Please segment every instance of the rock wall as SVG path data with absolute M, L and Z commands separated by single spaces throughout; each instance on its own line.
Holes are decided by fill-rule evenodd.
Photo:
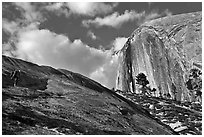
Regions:
M 119 53 L 119 64 L 117 77 L 116 82 L 116 89 L 121 90 L 125 92 L 138 92 L 138 86 L 135 81 L 135 76 L 142 72 L 146 75 L 150 83 L 150 88 L 157 88 L 156 95 L 158 96 L 160 90 L 163 95 L 169 93 L 170 95 L 178 100 L 190 100 L 188 88 L 187 90 L 185 83 L 187 81 L 190 69 L 195 68 L 201 69 L 202 65 L 202 27 L 201 29 L 202 21 L 202 17 L 201 12 L 192 13 L 170 16 L 150 21 L 145 23 L 138 28 L 133 32 L 124 46 Z M 174 95 L 173 93 L 174 91 L 178 92 Z

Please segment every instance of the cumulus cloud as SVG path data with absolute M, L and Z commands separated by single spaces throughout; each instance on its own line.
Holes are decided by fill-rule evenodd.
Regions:
M 16 48 L 16 44 L 18 41 L 18 34 L 25 31 L 29 31 L 33 30 L 38 29 L 39 23 L 45 20 L 45 19 L 42 14 L 41 11 L 37 10 L 37 6 L 28 2 L 17 2 L 15 3 L 6 3 L 8 4 L 3 3 L 2 7 L 4 10 L 4 18 L 2 18 L 2 28 L 3 36 L 4 40 L 2 44 L 2 52 L 3 54 L 16 57 L 16 51 L 15 53 Z M 8 7 L 11 7 L 20 12 L 20 15 L 19 13 L 17 14 L 13 11 L 9 11 Z M 12 17 L 8 21 L 7 17 Z
M 27 31 L 29 31 L 33 30 L 38 29 L 39 22 L 33 22 L 22 26 L 21 23 L 21 21 L 10 21 L 10 22 L 5 19 L 3 19 L 2 22 L 2 30 L 5 34 L 4 33 L 3 38 L 6 38 L 7 36 L 7 39 L 3 41 L 2 46 L 2 53 L 9 56 L 13 56 L 16 57 L 17 55 L 16 56 L 16 51 L 15 51 L 17 47 L 16 44 L 18 41 L 18 37 L 19 33 Z
M 9 21 L 5 19 L 2 20 L 2 26 L 4 31 L 11 34 L 9 41 L 2 46 L 4 55 L 12 56 L 43 65 L 47 65 L 52 66 L 56 68 L 64 68 L 84 75 L 90 77 L 104 85 L 111 88 L 115 85 L 114 74 L 116 74 L 116 67 L 115 69 L 116 62 L 113 58 L 112 54 L 112 50 L 98 49 L 92 48 L 83 42 L 79 39 L 75 39 L 74 41 L 70 41 L 69 37 L 62 34 L 60 35 L 45 29 L 39 30 L 38 26 L 42 20 L 42 14 L 39 14 L 35 6 L 28 3 L 21 5 L 18 2 L 17 5 L 22 11 L 24 18 L 13 21 Z M 93 32 L 89 31 L 87 35 L 94 39 L 97 38 Z M 54 5 L 59 7 L 63 5 Z M 55 10 L 53 6 L 53 10 Z
M 13 21 L 9 21 L 5 19 L 2 20 L 2 24 L 3 30 L 11 34 L 11 38 L 9 42 L 3 44 L 3 54 L 7 55 L 11 55 L 10 53 L 12 47 L 15 47 L 13 51 L 17 57 L 32 62 L 43 65 L 49 65 L 58 68 L 64 68 L 76 72 L 80 73 L 89 77 L 110 88 L 115 87 L 115 82 L 117 67 L 117 55 L 113 55 L 112 53 L 121 49 L 126 42 L 127 38 L 123 37 L 114 38 L 116 39 L 110 43 L 114 46 L 110 50 L 106 50 L 102 47 L 99 49 L 92 48 L 83 42 L 79 38 L 72 41 L 66 36 L 62 34 L 57 34 L 46 29 L 40 30 L 38 28 L 40 22 L 44 20 L 44 18 L 40 11 L 38 11 L 36 6 L 29 3 L 15 3 L 22 11 L 24 17 L 25 18 Z M 77 6 L 70 8 L 71 6 L 65 3 L 53 3 L 50 5 L 46 5 L 46 10 L 53 11 L 58 15 L 64 14 L 69 17 L 70 13 L 77 14 L 89 16 L 93 16 L 101 14 L 105 14 L 110 13 L 117 4 L 93 3 L 88 3 L 89 5 L 82 5 L 78 7 L 78 11 L 76 12 Z M 138 13 L 134 11 L 125 11 L 124 14 L 118 15 L 120 14 L 116 12 L 103 18 L 96 18 L 94 23 L 94 19 L 84 23 L 88 26 L 90 25 L 103 26 L 109 26 L 113 27 L 118 28 L 124 23 L 130 21 L 143 19 L 148 20 L 159 17 L 160 14 L 152 13 L 147 16 L 144 12 Z M 96 35 L 92 31 L 88 31 L 86 35 L 93 39 L 97 39 Z M 164 13 L 170 15 L 170 13 L 168 10 Z M 67 7 L 69 8 L 70 12 L 68 12 Z
M 116 51 L 116 52 L 122 49 L 126 42 L 127 42 L 128 38 L 124 37 L 116 37 L 118 38 L 114 38 L 116 39 L 112 42 L 114 51 Z
M 16 3 L 4 4 L 2 5 L 2 9 L 3 7 L 5 14 L 4 12 L 4 17 L 2 20 L 3 26 L 2 26 L 4 30 L 12 34 L 22 29 L 27 27 L 31 28 L 32 25 L 32 28 L 37 28 L 39 25 L 41 21 L 42 23 L 45 19 L 45 18 L 40 10 L 38 10 L 36 5 L 32 4 L 29 2 L 14 2 Z M 15 11 L 9 11 L 8 6 L 14 6 L 15 10 L 19 11 L 20 13 L 20 15 L 16 14 Z M 7 17 L 10 18 L 12 17 L 12 19 L 8 20 Z
M 17 6 L 23 10 L 23 12 L 22 12 L 26 21 L 30 22 L 44 20 L 43 16 L 42 16 L 41 12 L 36 9 L 36 6 L 30 4 L 32 3 L 29 2 L 17 2 L 15 3 L 16 5 Z
M 62 2 L 58 2 L 60 3 L 50 3 L 46 6 L 44 8 L 49 11 L 55 12 L 56 15 L 65 15 L 65 17 L 69 17 L 72 14 L 87 16 L 91 16 L 92 17 L 96 15 L 104 15 L 113 11 L 113 10 L 118 4 L 119 3 L 114 3 L 108 4 L 101 2 L 66 2 L 68 3 Z
M 124 24 L 126 22 L 133 21 L 139 19 L 143 16 L 144 16 L 145 12 L 138 13 L 132 10 L 130 11 L 126 10 L 123 15 L 122 13 L 121 16 L 118 12 L 114 12 L 114 13 L 103 18 L 98 17 L 93 20 L 89 19 L 91 20 L 83 20 L 82 24 L 87 27 L 90 27 L 88 26 L 93 25 L 97 27 L 106 26 L 110 26 L 116 28 L 120 28 L 122 24 Z
M 133 10 L 129 11 L 127 10 L 122 14 L 121 15 L 117 12 L 115 12 L 110 15 L 106 16 L 102 18 L 101 17 L 97 17 L 94 19 L 84 20 L 82 21 L 82 25 L 86 27 L 90 27 L 92 25 L 96 27 L 100 27 L 105 26 L 116 28 L 120 28 L 124 23 L 132 21 L 137 21 L 135 22 L 139 25 L 147 21 L 161 17 L 168 16 L 172 15 L 172 13 L 167 9 L 160 13 L 154 11 L 147 13 L 144 11 L 139 13 Z
M 111 89 L 111 88 L 115 87 L 115 82 L 117 74 L 118 60 L 118 56 L 116 55 L 112 56 L 111 57 L 111 58 L 105 63 L 100 67 L 94 71 L 90 74 L 90 78 L 91 78 L 97 81 L 101 81 L 99 82 L 103 85 L 105 85 Z
M 42 15 L 41 12 L 36 9 L 36 6 L 35 6 L 28 2 L 17 2 L 15 3 L 10 3 L 4 4 L 3 3 L 2 8 L 4 12 L 4 18 L 2 18 L 2 26 L 3 32 L 7 33 L 9 37 L 13 40 L 13 37 L 16 37 L 16 34 L 21 30 L 26 28 L 27 29 L 35 29 L 39 27 L 40 22 L 44 20 Z M 12 13 L 8 7 L 16 9 L 14 10 L 16 11 L 12 11 Z M 17 11 L 21 13 L 15 13 Z M 10 16 L 10 19 L 7 19 L 7 17 L 9 18 Z
M 24 59 L 28 59 L 33 62 L 40 64 L 49 65 L 59 68 L 64 68 L 80 73 L 87 75 L 92 72 L 100 66 L 105 62 L 108 56 L 106 52 L 92 48 L 85 44 L 79 39 L 77 39 L 72 42 L 69 39 L 69 38 L 63 35 L 59 35 L 49 31 L 50 30 L 35 30 L 31 31 L 28 31 L 24 32 L 19 35 L 19 43 L 17 44 L 19 57 Z
M 16 50 L 18 58 L 19 58 L 43 65 L 48 65 L 52 66 L 56 68 L 64 68 L 87 76 L 101 83 L 102 84 L 111 88 L 115 86 L 116 69 L 117 65 L 117 61 L 116 57 L 112 57 L 111 50 L 101 50 L 90 47 L 84 43 L 79 39 L 75 39 L 72 43 L 67 36 L 57 34 L 48 30 L 32 30 L 30 31 L 26 31 L 19 33 L 19 37 L 17 45 L 17 50 Z
M 65 17 L 69 17 L 70 15 L 70 13 L 68 9 L 67 10 L 67 5 L 66 4 L 61 2 L 56 2 L 58 3 L 53 3 L 49 4 L 44 7 L 47 11 L 51 11 L 55 13 L 56 15 L 60 16 L 61 15 L 65 15 Z
M 17 22 L 13 21 L 8 21 L 7 19 L 3 19 L 2 22 L 2 26 L 3 30 L 11 34 L 12 36 L 19 28 L 19 24 Z
M 89 30 L 87 33 L 87 36 L 93 39 L 94 40 L 98 39 L 97 38 L 96 36 L 93 32 Z
M 2 19 L 2 36 L 3 34 L 2 39 L 2 52 L 3 54 L 6 53 L 6 55 L 13 55 L 12 51 L 15 50 L 15 43 L 14 45 L 16 38 L 16 33 L 19 29 L 19 24 L 17 22 L 13 21 L 9 21 L 6 19 Z
M 118 55 L 116 54 L 114 54 L 105 63 L 93 72 L 90 74 L 90 78 L 91 78 L 97 81 L 100 81 L 101 84 L 105 85 L 110 88 L 116 87 L 115 86 L 115 82 L 117 74 L 118 62 Z M 122 49 L 128 38 L 122 37 L 117 37 L 112 43 L 113 47 L 109 50 L 109 53 L 114 53 Z
M 113 7 L 114 9 L 118 4 L 119 3 L 105 4 L 107 3 L 97 2 L 71 2 L 67 3 L 67 5 L 72 13 L 76 14 L 89 16 L 102 15 L 109 13 L 113 11 Z

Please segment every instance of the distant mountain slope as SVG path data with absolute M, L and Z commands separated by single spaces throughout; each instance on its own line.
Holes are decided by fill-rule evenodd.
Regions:
M 163 124 L 148 113 L 148 111 L 119 95 L 102 86 L 98 83 L 79 74 L 64 70 L 61 69 L 57 70 L 51 67 L 45 66 L 39 66 L 35 64 L 18 59 L 2 56 L 2 130 L 2 134 L 20 135 L 23 134 L 27 135 L 54 134 L 121 134 L 150 134 L 154 135 L 165 134 L 177 134 L 170 127 Z M 17 87 L 13 87 L 13 82 L 8 75 L 15 69 L 21 69 L 21 75 L 19 83 Z
M 151 88 L 155 88 L 157 89 L 156 93 L 158 97 L 160 92 L 164 98 L 169 93 L 173 99 L 174 98 L 179 101 L 192 101 L 191 95 L 190 91 L 186 88 L 186 83 L 188 80 L 190 71 L 195 68 L 201 70 L 202 68 L 202 12 L 196 12 L 194 13 L 190 13 L 184 14 L 165 17 L 150 21 L 145 23 L 135 30 L 129 38 L 123 48 L 119 53 L 119 65 L 116 86 L 117 89 L 127 92 L 138 92 L 139 88 L 136 82 L 136 76 L 140 73 L 144 73 L 147 77 L 150 83 Z

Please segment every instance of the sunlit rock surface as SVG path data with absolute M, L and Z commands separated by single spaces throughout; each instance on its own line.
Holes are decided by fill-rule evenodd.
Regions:
M 194 68 L 201 69 L 202 67 L 202 28 L 201 29 L 202 21 L 202 17 L 201 12 L 195 12 L 197 13 L 192 13 L 170 16 L 150 21 L 145 23 L 135 30 L 131 35 L 121 51 L 119 53 L 119 64 L 117 77 L 116 84 L 116 89 L 126 92 L 138 92 L 138 86 L 135 80 L 135 76 L 142 72 L 146 75 L 150 83 L 150 88 L 157 88 L 156 94 L 159 95 L 159 91 L 161 91 L 163 95 L 169 93 L 172 97 L 182 101 L 184 100 L 191 101 L 191 97 L 189 96 L 189 92 L 186 87 L 185 82 L 187 81 L 190 69 Z M 173 94 L 174 90 L 177 92 L 175 96 Z
M 41 66 L 28 62 L 4 56 L 2 56 L 2 134 L 5 135 L 65 135 L 71 134 L 78 135 L 89 135 L 93 134 L 97 135 L 116 134 L 120 135 L 125 134 L 133 134 L 137 135 L 141 134 L 145 135 L 148 134 L 152 135 L 167 134 L 178 134 L 169 127 L 163 123 L 152 115 L 145 109 L 129 100 L 102 86 L 98 83 L 90 79 L 79 74 L 68 71 L 69 70 L 56 69 L 46 66 Z M 13 82 L 10 78 L 10 73 L 16 69 L 20 69 L 21 73 L 20 80 L 16 87 L 13 87 Z

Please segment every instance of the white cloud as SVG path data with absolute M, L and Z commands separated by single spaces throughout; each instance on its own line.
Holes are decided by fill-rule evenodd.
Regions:
M 111 58 L 105 63 L 100 67 L 90 74 L 90 78 L 91 78 L 97 81 L 100 81 L 101 84 L 106 86 L 110 88 L 111 90 L 114 86 L 115 88 L 115 82 L 117 74 L 118 61 L 118 57 L 116 54 L 115 56 L 111 56 Z
M 8 15 L 11 14 L 13 16 L 13 20 L 16 20 L 14 21 L 10 21 L 5 18 L 2 19 L 2 27 L 3 31 L 9 36 L 6 36 L 7 38 L 2 45 L 2 53 L 8 55 L 12 56 L 16 56 L 16 51 L 15 53 L 16 48 L 16 44 L 18 41 L 18 34 L 22 32 L 34 30 L 38 29 L 40 22 L 45 20 L 39 10 L 37 10 L 36 5 L 34 5 L 28 2 L 18 2 L 14 3 L 17 9 L 19 10 L 17 11 L 21 11 L 22 18 L 15 15 L 15 13 L 10 13 L 8 11 L 8 9 L 7 9 Z M 1 7 L 3 8 L 7 8 L 8 7 Z M 5 14 L 7 14 L 6 12 Z
M 114 7 L 116 7 L 118 4 L 117 3 L 107 4 L 100 2 L 70 2 L 66 4 L 68 5 L 66 6 L 68 6 L 72 13 L 76 14 L 89 16 L 102 15 L 112 12 Z
M 17 44 L 19 57 L 24 59 L 27 58 L 31 61 L 40 64 L 49 65 L 60 68 L 64 68 L 80 73 L 87 75 L 92 72 L 96 69 L 102 64 L 104 64 L 108 57 L 107 53 L 100 50 L 94 49 L 96 48 L 91 48 L 87 45 L 82 42 L 81 40 L 77 39 L 72 42 L 69 39 L 69 38 L 63 35 L 59 35 L 49 31 L 50 30 L 31 30 L 33 31 L 22 32 L 19 36 L 19 43 Z
M 60 16 L 61 15 L 65 15 L 65 17 L 69 17 L 70 16 L 70 12 L 68 11 L 67 6 L 65 3 L 59 2 L 57 3 L 53 3 L 48 5 L 44 7 L 46 10 L 54 12 L 56 15 Z
M 106 26 L 110 26 L 116 28 L 120 28 L 122 24 L 124 24 L 126 22 L 137 20 L 144 16 L 145 14 L 145 12 L 138 13 L 132 10 L 133 11 L 129 11 L 127 9 L 124 13 L 124 14 L 119 15 L 119 13 L 118 12 L 114 12 L 114 13 L 103 18 L 98 17 L 93 20 L 89 19 L 91 20 L 85 20 L 82 22 L 84 26 L 89 27 L 91 25 L 93 25 L 97 27 Z
M 110 56 L 112 57 L 108 60 L 101 66 L 100 67 L 90 74 L 90 78 L 91 78 L 97 81 L 100 81 L 101 84 L 105 85 L 111 89 L 114 87 L 115 87 L 115 83 L 117 74 L 118 64 L 118 55 L 116 54 L 112 56 Z M 126 42 L 128 38 L 122 37 L 117 37 L 112 43 L 113 47 L 109 50 L 109 54 L 111 54 L 118 51 L 123 47 Z
M 82 21 L 82 25 L 86 27 L 90 27 L 92 25 L 96 27 L 98 27 L 107 26 L 115 28 L 120 28 L 124 23 L 132 21 L 136 21 L 137 25 L 139 25 L 147 21 L 161 17 L 168 16 L 172 15 L 172 13 L 167 9 L 160 13 L 154 11 L 149 13 L 147 13 L 144 11 L 139 13 L 133 10 L 129 11 L 127 9 L 124 13 L 124 14 L 119 15 L 119 13 L 118 12 L 114 12 L 113 14 L 103 17 L 105 18 L 97 17 L 94 19 L 84 20 Z
M 2 29 L 5 29 L 3 30 L 11 34 L 12 36 L 19 28 L 19 24 L 17 22 L 11 21 L 9 22 L 8 20 L 4 19 L 2 21 Z
M 101 50 L 92 48 L 85 44 L 79 39 L 77 39 L 71 42 L 68 37 L 63 35 L 59 35 L 48 30 L 33 30 L 29 31 L 23 31 L 19 33 L 19 37 L 17 45 L 17 51 L 18 58 L 25 59 L 32 62 L 43 65 L 48 65 L 52 66 L 56 68 L 64 68 L 69 70 L 75 72 L 82 74 L 94 79 L 102 84 L 111 88 L 115 86 L 116 69 L 117 61 L 116 57 L 112 57 L 111 50 Z
M 90 37 L 94 40 L 98 39 L 97 38 L 95 34 L 91 31 L 90 30 L 87 32 L 87 36 Z
M 40 23 L 41 22 L 45 20 L 45 19 L 42 14 L 41 11 L 37 10 L 36 5 L 33 5 L 29 2 L 15 2 L 16 10 L 17 8 L 20 12 L 21 11 L 22 18 L 20 18 L 13 13 L 9 13 L 7 10 L 7 12 L 13 16 L 13 20 L 15 21 L 9 21 L 5 18 L 2 19 L 2 27 L 4 31 L 9 32 L 12 36 L 15 33 L 17 33 L 23 29 L 29 30 L 30 29 L 37 29 Z M 7 7 L 2 7 L 5 8 Z M 7 14 L 6 12 L 5 14 Z
M 50 3 L 46 6 L 44 8 L 49 11 L 55 12 L 56 15 L 65 15 L 65 17 L 68 17 L 72 14 L 70 13 L 74 14 L 86 16 L 90 16 L 92 17 L 96 15 L 104 15 L 113 11 L 113 9 L 119 4 L 117 3 L 106 4 L 102 2 L 66 2 L 68 3 L 62 2 L 58 2 L 60 3 Z
M 111 88 L 115 85 L 115 81 L 116 69 L 111 50 L 99 49 L 92 48 L 85 44 L 79 39 L 75 39 L 72 43 L 67 36 L 57 34 L 48 30 L 39 30 L 38 27 L 42 20 L 42 16 L 36 9 L 35 5 L 28 3 L 23 4 L 17 3 L 17 6 L 23 11 L 24 19 L 20 19 L 15 22 L 10 22 L 4 19 L 2 20 L 3 24 L 3 29 L 11 34 L 15 33 L 8 42 L 3 45 L 3 55 L 13 56 L 29 61 L 39 64 L 48 65 L 58 68 L 64 68 L 87 76 L 92 78 L 97 81 Z M 90 31 L 89 34 L 93 39 L 97 38 L 94 33 Z M 60 7 L 61 5 L 57 5 Z
M 72 43 L 67 36 L 57 34 L 52 32 L 48 30 L 39 30 L 38 27 L 40 22 L 44 20 L 40 10 L 39 12 L 36 7 L 36 6 L 29 3 L 16 3 L 17 6 L 23 10 L 24 19 L 20 20 L 16 20 L 16 22 L 10 22 L 4 19 L 2 21 L 2 26 L 5 31 L 13 35 L 15 32 L 15 36 L 11 36 L 10 40 L 7 44 L 3 44 L 3 54 L 7 55 L 11 55 L 15 53 L 18 57 L 38 64 L 49 65 L 58 68 L 64 68 L 72 71 L 77 72 L 92 78 L 102 84 L 107 86 L 111 88 L 115 86 L 115 82 L 117 67 L 117 56 L 112 56 L 112 52 L 120 50 L 123 46 L 127 39 L 128 38 L 123 37 L 119 37 L 112 41 L 113 48 L 111 50 L 99 49 L 92 48 L 85 44 L 79 39 L 75 39 Z M 96 21 L 92 20 L 86 25 L 94 25 L 103 26 L 103 25 L 115 27 L 115 28 L 120 27 L 123 23 L 128 21 L 139 20 L 140 18 L 144 18 L 144 12 L 140 13 L 136 13 L 135 11 L 125 11 L 125 14 L 120 15 L 116 12 L 106 17 L 102 18 L 95 18 Z M 77 6 L 70 8 L 72 13 L 77 14 L 91 16 L 110 13 L 117 4 L 92 3 L 94 4 L 78 7 L 78 11 L 76 10 Z M 66 16 L 70 16 L 65 7 L 67 5 L 64 3 L 55 3 L 46 7 L 47 10 L 54 11 L 58 14 L 65 14 Z M 98 39 L 93 32 L 90 31 L 86 34 L 93 39 Z M 159 16 L 157 14 L 152 14 L 148 17 L 147 15 L 146 19 L 151 19 Z M 15 42 L 16 47 L 12 46 Z M 168 10 L 164 13 L 170 13 Z M 12 53 L 11 52 L 12 48 L 13 49 Z
M 122 49 L 126 42 L 127 42 L 128 38 L 124 37 L 119 37 L 115 38 L 115 39 L 112 43 L 114 47 L 113 46 L 113 50 L 117 52 L 118 51 Z
M 15 2 L 16 6 L 20 7 L 23 11 L 24 18 L 30 23 L 30 22 L 44 20 L 43 16 L 42 16 L 41 12 L 36 9 L 36 6 L 30 4 L 32 3 L 28 2 L 16 2 L 16 4 Z

